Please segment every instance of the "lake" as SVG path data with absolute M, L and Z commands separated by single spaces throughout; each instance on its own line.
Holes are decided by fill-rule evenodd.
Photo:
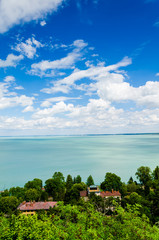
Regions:
M 153 170 L 159 163 L 159 134 L 145 134 L 141 135 L 112 135 L 78 136 L 64 136 L 42 137 L 0 137 L 0 191 L 13 186 L 23 186 L 28 180 L 32 180 L 34 178 L 39 178 L 43 180 L 43 184 L 49 177 L 50 179 L 55 171 L 59 171 L 63 173 L 65 177 L 70 173 L 73 177 L 80 174 L 84 182 L 91 173 L 97 185 L 104 180 L 105 174 L 107 172 L 111 172 L 116 174 L 121 177 L 122 181 L 127 182 L 130 176 L 135 177 L 135 173 L 138 167 L 143 166 L 148 166 Z

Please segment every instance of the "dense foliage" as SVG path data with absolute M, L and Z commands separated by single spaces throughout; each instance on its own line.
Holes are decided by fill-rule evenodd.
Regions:
M 18 216 L 12 215 L 11 218 L 7 219 L 3 217 L 0 218 L 0 226 L 1 240 L 12 240 L 16 239 L 21 240 L 27 239 L 28 240 L 45 240 L 43 239 L 51 240 L 66 239 L 70 240 L 75 239 L 81 239 L 85 240 L 94 239 L 107 239 L 112 240 L 125 239 L 138 240 L 142 239 L 151 240 L 159 239 L 159 229 L 155 226 L 151 226 L 148 219 L 145 215 L 140 216 L 140 211 L 138 211 L 139 206 L 131 208 L 130 207 L 126 210 L 120 207 L 116 209 L 116 214 L 111 217 L 104 216 L 100 213 L 95 210 L 93 206 L 89 203 L 83 203 L 83 205 L 77 205 L 73 206 L 69 205 L 64 206 L 61 202 L 57 207 L 51 211 L 53 212 L 47 215 L 42 214 L 31 216 L 20 215 Z
M 68 175 L 65 182 L 64 175 L 60 172 L 55 172 L 51 178 L 45 181 L 44 189 L 42 186 L 42 180 L 36 178 L 28 182 L 23 187 L 13 187 L 0 193 L 0 239 L 16 239 L 20 240 L 27 239 L 71 239 L 128 239 L 159 240 L 159 167 L 157 166 L 152 173 L 150 168 L 143 166 L 137 169 L 136 176 L 139 182 L 134 181 L 131 176 L 127 184 L 122 182 L 120 177 L 113 173 L 106 173 L 104 181 L 100 184 L 100 189 L 106 191 L 119 190 L 122 196 L 121 200 L 110 197 L 105 199 L 92 193 L 89 196 L 89 201 L 85 202 L 80 196 L 80 191 L 86 190 L 88 186 L 93 185 L 94 181 L 91 175 L 87 178 L 86 183 L 82 182 L 81 176 L 73 177 Z M 46 201 L 49 199 L 55 201 L 63 201 L 58 203 L 58 207 L 55 208 L 46 213 L 39 212 L 34 216 L 27 216 L 22 215 L 16 210 L 18 205 L 23 201 Z

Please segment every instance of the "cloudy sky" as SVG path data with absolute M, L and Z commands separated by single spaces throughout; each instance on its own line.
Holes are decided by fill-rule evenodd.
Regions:
M 54 135 L 77 134 L 144 133 L 159 132 L 159 11 L 159 0 L 149 0 L 42 0 L 0 0 L 0 7 L 0 132 L 0 136 L 15 135 Z

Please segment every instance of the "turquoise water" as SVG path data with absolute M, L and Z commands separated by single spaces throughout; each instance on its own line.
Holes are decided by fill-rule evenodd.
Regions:
M 53 137 L 32 137 L 0 138 L 0 190 L 14 186 L 23 186 L 25 182 L 34 178 L 40 178 L 44 181 L 52 176 L 55 171 L 59 171 L 63 173 L 65 177 L 69 174 L 73 176 L 80 174 L 84 182 L 91 173 L 94 179 L 96 184 L 99 184 L 104 178 L 106 172 L 112 172 L 120 176 L 123 181 L 127 182 L 130 176 L 135 177 L 135 173 L 138 167 L 143 166 L 148 166 L 153 170 L 159 163 L 159 134 L 149 134 L 147 135 L 108 135 L 86 136 L 77 136 L 63 137 L 59 136 Z

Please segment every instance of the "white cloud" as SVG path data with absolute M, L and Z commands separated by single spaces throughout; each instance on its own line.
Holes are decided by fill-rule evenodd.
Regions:
M 131 64 L 131 59 L 126 57 L 123 60 L 116 64 L 108 66 L 93 66 L 89 64 L 89 69 L 83 70 L 75 69 L 72 74 L 58 81 L 54 82 L 52 87 L 43 89 L 41 91 L 49 94 L 58 92 L 69 93 L 73 89 L 81 90 L 82 91 L 86 91 L 88 95 L 91 95 L 91 92 L 98 95 L 102 99 L 106 101 L 114 102 L 118 103 L 120 102 L 124 103 L 125 102 L 132 101 L 140 106 L 145 106 L 148 108 L 152 108 L 159 107 L 159 82 L 147 81 L 144 86 L 135 87 L 131 86 L 129 82 L 125 82 L 126 73 L 123 71 L 119 71 L 119 68 L 126 66 Z M 83 79 L 84 82 L 86 78 L 94 82 L 88 84 L 82 83 L 79 86 L 78 81 Z
M 0 59 L 0 68 L 11 67 L 16 67 L 17 65 L 24 57 L 21 55 L 18 56 L 13 54 L 9 54 L 6 59 L 7 60 L 4 60 Z
M 41 107 L 49 107 L 53 104 L 52 103 L 56 102 L 60 102 L 63 101 L 64 103 L 64 101 L 81 99 L 81 97 L 68 97 L 60 96 L 62 97 L 57 97 L 49 98 L 42 102 Z
M 4 80 L 4 82 L 11 83 L 9 82 L 14 82 L 15 80 L 14 76 L 6 76 Z
M 15 89 L 18 90 L 22 90 L 25 89 L 21 86 L 16 86 Z
M 112 83 L 110 82 L 106 84 L 103 82 L 98 82 L 97 85 L 98 93 L 101 98 L 113 102 L 122 102 L 130 100 L 135 102 L 136 104 L 141 106 L 145 106 L 148 108 L 152 108 L 159 107 L 159 101 L 158 103 L 159 95 L 159 82 L 155 82 L 149 81 L 144 85 L 136 88 L 129 85 L 131 84 L 124 82 L 117 83 L 113 82 Z
M 75 40 L 72 45 L 76 47 L 78 49 L 75 49 L 75 51 L 79 51 L 79 49 L 81 49 L 85 48 L 88 44 L 83 41 L 82 39 L 77 39 L 79 40 Z
M 80 80 L 87 78 L 94 81 L 101 81 L 103 80 L 105 82 L 109 81 L 114 82 L 112 81 L 122 82 L 124 79 L 124 72 L 120 73 L 117 72 L 117 71 L 120 67 L 124 67 L 130 64 L 131 64 L 131 59 L 127 57 L 124 58 L 124 59 L 116 64 L 104 67 L 105 66 L 90 66 L 88 69 L 84 70 L 75 69 L 73 73 L 70 75 L 61 80 L 54 82 L 53 83 L 53 87 L 46 88 L 41 90 L 41 91 L 49 94 L 57 92 L 70 93 L 68 92 L 72 89 L 70 88 L 75 86 L 74 83 Z M 91 85 L 92 90 L 94 88 L 95 90 L 94 86 Z M 78 87 L 79 86 L 76 86 L 76 90 Z
M 115 133 L 138 132 L 153 132 L 157 131 L 159 124 L 159 108 L 151 109 L 145 109 L 141 111 L 125 111 L 122 109 L 117 109 L 109 104 L 111 103 L 105 101 L 101 99 L 90 99 L 87 105 L 83 106 L 75 106 L 72 104 L 66 104 L 63 102 L 56 103 L 53 107 L 44 109 L 43 110 L 37 109 L 35 113 L 33 114 L 33 118 L 29 120 L 25 120 L 24 118 L 10 117 L 0 117 L 0 129 L 28 130 L 27 134 L 33 131 L 39 133 L 39 130 L 44 130 L 43 133 L 56 134 L 67 134 L 74 133 L 78 134 L 91 133 Z
M 47 130 L 50 134 L 67 133 L 96 133 L 139 132 L 145 132 L 149 129 L 154 132 L 159 126 L 159 81 L 149 81 L 141 86 L 135 87 L 128 82 L 127 73 L 122 69 L 132 63 L 131 58 L 126 57 L 119 62 L 115 64 L 107 66 L 102 62 L 96 65 L 89 60 L 83 58 L 84 49 L 88 45 L 82 40 L 75 40 L 72 44 L 61 47 L 71 51 L 63 58 L 52 61 L 43 61 L 32 65 L 32 70 L 35 70 L 34 74 L 47 76 L 53 73 L 57 80 L 50 82 L 50 86 L 41 90 L 41 92 L 52 94 L 59 92 L 68 94 L 72 91 L 72 96 L 78 97 L 63 96 L 46 98 L 45 94 L 31 94 L 37 98 L 36 104 L 37 108 L 32 107 L 35 101 L 35 97 L 29 97 L 25 95 L 18 94 L 19 90 L 24 88 L 21 86 L 17 86 L 14 76 L 7 76 L 0 84 L 0 109 L 17 107 L 16 111 L 20 111 L 27 116 L 32 115 L 28 121 L 24 118 L 0 116 L 0 129 L 17 129 L 21 130 L 28 129 L 27 134 L 30 131 Z M 33 37 L 23 43 L 16 46 L 23 55 L 33 58 L 36 54 L 37 47 L 42 47 L 40 43 Z M 10 65 L 16 66 L 17 63 L 8 59 L 2 60 L 1 65 L 5 66 Z M 87 66 L 87 69 L 83 70 L 76 68 L 77 62 L 82 60 Z M 76 91 L 84 91 L 85 97 L 80 101 L 73 101 L 79 98 Z M 65 76 L 63 76 L 64 71 L 60 69 L 71 69 L 65 72 Z M 130 108 L 129 104 L 130 100 L 134 108 Z M 59 71 L 57 76 L 55 70 Z M 90 99 L 87 102 L 88 94 Z M 66 74 L 71 71 L 70 75 Z M 138 108 L 135 107 L 134 103 L 136 104 Z M 125 107 L 121 108 L 126 103 Z M 115 105 L 120 103 L 120 105 Z
M 34 98 L 28 97 L 24 95 L 20 95 L 22 96 L 8 97 L 1 97 L 0 100 L 0 109 L 3 109 L 17 106 L 20 105 L 18 106 L 22 106 L 24 107 L 28 105 L 32 105 L 33 103 Z
M 118 70 L 120 67 L 124 67 L 130 65 L 132 62 L 130 58 L 126 57 L 124 59 L 116 64 L 104 67 L 102 66 L 93 66 L 89 68 L 86 70 L 77 70 L 69 76 L 59 81 L 59 83 L 64 84 L 72 85 L 75 82 L 81 79 L 85 78 L 89 78 L 92 80 L 96 80 L 105 79 L 109 76 L 110 72 Z M 120 79 L 119 81 L 121 81 L 121 77 L 122 79 L 124 78 L 123 75 L 114 73 L 114 77 L 115 76 Z
M 33 37 L 28 39 L 24 42 L 22 42 L 16 45 L 13 49 L 19 52 L 23 55 L 29 58 L 29 59 L 33 59 L 33 58 L 36 54 L 37 48 L 43 47 L 44 45 L 42 44 Z
M 98 54 L 92 54 L 92 57 L 98 57 L 100 55 Z
M 72 52 L 68 53 L 69 54 L 65 57 L 52 61 L 48 60 L 40 61 L 42 62 L 32 64 L 30 73 L 34 75 L 43 76 L 49 76 L 49 73 L 51 77 L 52 76 L 54 75 L 54 70 L 64 69 L 68 69 L 73 68 L 76 61 L 80 60 L 83 54 L 82 51 L 88 44 L 86 43 L 82 40 L 75 40 L 72 45 L 74 48 Z
M 20 106 L 24 107 L 27 106 L 31 106 L 33 103 L 34 97 L 29 97 L 25 95 L 19 95 L 15 92 L 11 91 L 10 88 L 12 88 L 15 83 L 15 78 L 12 76 L 7 76 L 4 80 L 4 81 L 0 83 L 0 109 L 10 108 L 11 107 Z
M 33 114 L 33 118 L 40 118 L 50 116 L 56 115 L 56 114 L 65 112 L 69 111 L 73 108 L 73 104 L 69 104 L 67 105 L 62 101 L 60 102 L 59 102 L 54 105 L 50 108 L 46 108 L 42 110 L 39 109 L 36 113 Z
M 0 33 L 3 33 L 7 31 L 12 27 L 20 23 L 30 22 L 32 20 L 37 20 L 42 18 L 47 15 L 45 14 L 51 13 L 55 11 L 57 11 L 58 7 L 65 1 L 61 0 L 19 0 L 21 1 L 15 0 L 1 0 L 0 3 Z
M 33 112 L 34 110 L 33 106 L 29 106 L 31 105 L 27 106 L 22 112 L 25 112 L 23 113 L 28 112 Z
M 46 25 L 46 21 L 44 20 L 40 22 L 40 24 L 42 27 Z

